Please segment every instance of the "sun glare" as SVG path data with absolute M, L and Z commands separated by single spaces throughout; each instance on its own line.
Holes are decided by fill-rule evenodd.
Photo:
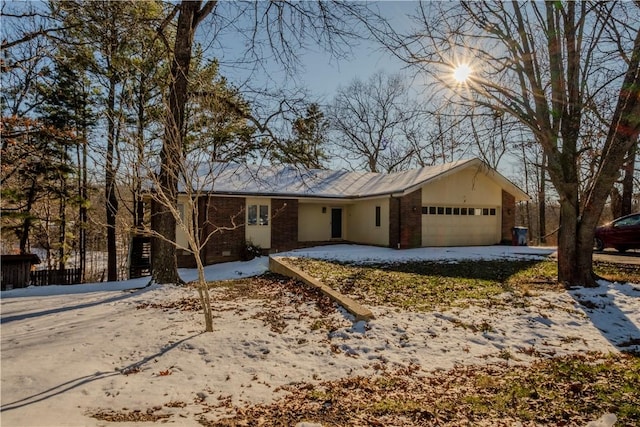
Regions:
M 453 72 L 453 76 L 456 82 L 461 83 L 463 83 L 467 81 L 470 76 L 472 71 L 469 65 L 465 64 L 460 64 L 455 68 Z

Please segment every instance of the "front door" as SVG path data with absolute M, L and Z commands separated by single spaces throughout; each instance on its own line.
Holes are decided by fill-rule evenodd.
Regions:
M 331 239 L 342 239 L 342 208 L 331 208 Z

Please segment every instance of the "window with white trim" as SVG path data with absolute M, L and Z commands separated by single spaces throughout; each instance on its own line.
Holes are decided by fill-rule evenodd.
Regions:
M 269 226 L 269 205 L 247 205 L 247 225 Z

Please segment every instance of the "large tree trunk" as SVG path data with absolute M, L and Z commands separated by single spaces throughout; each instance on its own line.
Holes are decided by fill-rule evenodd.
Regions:
M 558 241 L 558 281 L 568 286 L 582 286 L 591 287 L 596 285 L 596 276 L 593 272 L 592 266 L 593 256 L 593 244 L 595 225 L 599 216 L 592 215 L 587 211 L 583 211 L 581 217 L 578 203 L 577 185 L 569 191 L 567 196 L 561 196 L 560 205 L 560 225 Z M 598 208 L 592 205 L 592 209 Z
M 188 76 L 195 30 L 202 18 L 207 15 L 215 3 L 208 2 L 200 11 L 201 1 L 184 1 L 180 3 L 169 89 L 169 113 L 166 118 L 164 139 L 161 154 L 161 167 L 158 179 L 160 196 L 158 202 L 154 204 L 153 222 L 154 230 L 160 237 L 155 237 L 153 245 L 153 278 L 158 283 L 179 283 L 180 279 L 177 270 L 175 239 L 176 235 L 176 220 L 172 212 L 176 212 L 178 179 L 183 159 L 183 150 L 182 135 L 184 120 L 184 113 L 187 96 Z
M 578 217 L 579 213 L 578 204 L 578 194 L 577 185 L 565 185 L 560 193 L 560 226 L 558 236 L 558 281 L 569 284 L 573 283 L 577 261 L 577 249 L 576 245 L 578 229 Z
M 576 259 L 574 274 L 559 280 L 572 285 L 596 286 L 595 275 L 592 271 L 592 254 L 594 230 L 602 212 L 607 196 L 610 192 L 626 156 L 633 146 L 637 146 L 640 129 L 640 31 L 635 37 L 634 48 L 630 57 L 629 66 L 620 89 L 620 94 L 603 151 L 608 154 L 603 160 L 597 173 L 598 177 L 586 197 L 578 225 L 575 246 Z

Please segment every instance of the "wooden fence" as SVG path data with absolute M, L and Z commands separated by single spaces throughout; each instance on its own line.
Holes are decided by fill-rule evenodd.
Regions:
M 66 269 L 62 270 L 58 269 L 52 270 L 39 270 L 31 272 L 31 280 L 30 284 L 34 286 L 42 286 L 58 284 L 60 285 L 77 284 L 81 283 L 81 272 L 80 268 L 75 268 L 73 269 Z

